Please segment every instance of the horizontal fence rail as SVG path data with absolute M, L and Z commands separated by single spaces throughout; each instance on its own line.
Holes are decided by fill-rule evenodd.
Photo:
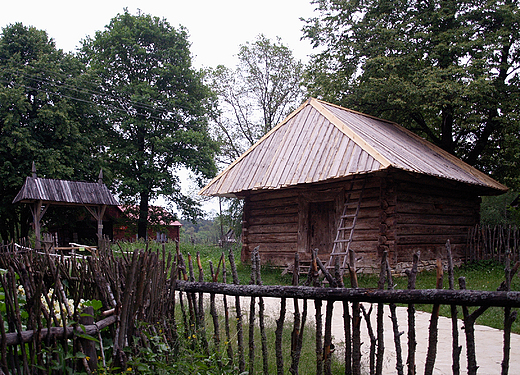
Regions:
M 520 307 L 520 292 L 512 291 L 497 291 L 451 290 L 438 289 L 408 290 L 394 290 L 355 288 L 335 288 L 292 286 L 250 285 L 238 285 L 209 282 L 191 282 L 178 280 L 176 284 L 176 290 L 188 293 L 204 293 L 223 294 L 232 296 L 291 298 L 317 300 L 377 303 L 418 304 L 437 304 L 467 306 L 475 306 Z

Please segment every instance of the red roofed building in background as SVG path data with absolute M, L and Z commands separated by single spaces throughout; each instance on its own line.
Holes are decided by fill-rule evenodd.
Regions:
M 174 216 L 162 207 L 156 206 L 151 206 L 148 218 L 147 240 L 155 240 L 159 242 L 165 242 L 178 241 L 180 237 L 180 229 L 182 225 L 179 221 L 175 220 Z M 135 240 L 137 237 L 137 228 L 138 206 L 117 206 L 107 209 L 107 217 L 114 222 L 113 227 L 113 241 L 122 240 Z

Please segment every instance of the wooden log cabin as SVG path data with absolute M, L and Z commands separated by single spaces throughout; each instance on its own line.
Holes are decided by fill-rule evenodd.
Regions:
M 369 272 L 377 268 L 383 251 L 387 250 L 392 265 L 398 268 L 412 261 L 413 252 L 421 251 L 422 266 L 426 266 L 440 254 L 445 256 L 445 242 L 450 240 L 454 257 L 458 260 L 465 260 L 468 230 L 480 221 L 480 196 L 485 195 L 497 195 L 508 191 L 505 186 L 434 145 L 396 124 L 311 98 L 262 138 L 207 185 L 199 194 L 207 196 L 235 197 L 244 199 L 242 261 L 248 262 L 252 250 L 258 245 L 263 262 L 278 266 L 288 266 L 294 262 L 294 255 L 297 251 L 302 261 L 310 260 L 312 250 L 317 249 L 321 260 L 333 265 L 335 257 L 339 257 L 342 266 L 346 266 L 350 250 L 354 251 L 358 270 Z

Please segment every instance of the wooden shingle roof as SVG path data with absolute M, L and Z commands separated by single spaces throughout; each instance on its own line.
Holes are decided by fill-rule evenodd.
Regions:
M 47 203 L 52 203 L 62 205 L 112 205 L 117 206 L 118 202 L 112 195 L 106 185 L 100 182 L 94 183 L 62 180 L 50 179 L 35 177 L 27 177 L 23 186 L 13 201 L 13 203 L 21 202 L 22 203 L 31 203 L 40 200 Z
M 235 196 L 239 193 L 250 190 L 274 189 L 341 178 L 356 174 L 364 174 L 394 168 L 456 181 L 479 187 L 490 193 L 499 193 L 507 191 L 506 187 L 485 174 L 470 166 L 459 159 L 402 127 L 392 122 L 376 118 L 335 105 L 311 98 L 262 138 L 201 190 L 200 194 L 208 196 Z

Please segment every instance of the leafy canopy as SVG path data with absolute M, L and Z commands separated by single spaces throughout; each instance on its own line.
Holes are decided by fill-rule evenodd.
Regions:
M 517 158 L 520 148 L 519 102 L 520 34 L 520 16 L 517 1 L 460 0 L 404 1 L 375 0 L 363 1 L 316 0 L 319 16 L 307 20 L 303 33 L 320 52 L 313 56 L 307 75 L 307 84 L 312 95 L 358 110 L 398 122 L 438 145 L 449 152 L 513 185 L 519 186 Z
M 239 46 L 238 65 L 234 69 L 222 66 L 207 70 L 207 79 L 218 98 L 219 110 L 213 117 L 212 128 L 215 137 L 221 145 L 220 161 L 227 164 L 233 161 L 282 120 L 302 100 L 303 64 L 294 58 L 292 51 L 279 40 L 272 41 L 263 35 L 259 35 L 254 41 Z
M 202 83 L 201 74 L 192 68 L 187 31 L 183 28 L 176 29 L 170 26 L 166 20 L 144 14 L 130 15 L 126 9 L 123 14 L 117 15 L 103 31 L 97 32 L 94 38 L 87 38 L 82 48 L 82 57 L 98 78 L 98 90 L 102 93 L 95 98 L 103 109 L 103 114 L 112 124 L 111 134 L 106 140 L 107 151 L 114 169 L 117 173 L 118 187 L 121 198 L 128 203 L 140 202 L 139 236 L 144 238 L 149 201 L 159 195 L 174 203 L 188 215 L 195 216 L 199 213 L 194 201 L 181 193 L 178 172 L 182 165 L 197 173 L 200 179 L 211 177 L 216 172 L 213 157 L 217 149 L 207 130 L 206 113 L 210 104 L 210 92 Z
M 84 66 L 75 56 L 56 49 L 54 42 L 44 31 L 17 23 L 4 27 L 0 36 L 0 197 L 0 234 L 4 240 L 27 235 L 31 218 L 27 208 L 20 205 L 13 206 L 12 201 L 22 186 L 26 177 L 30 175 L 32 162 L 36 163 L 39 176 L 64 179 L 95 180 L 102 164 L 101 150 L 98 146 L 105 133 L 104 125 L 91 102 L 88 91 L 92 88 Z

